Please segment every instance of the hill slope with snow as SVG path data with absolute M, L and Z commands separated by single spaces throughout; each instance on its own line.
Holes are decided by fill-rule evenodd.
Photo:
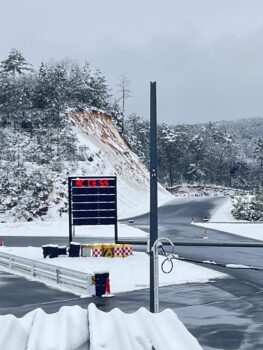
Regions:
M 119 218 L 138 215 L 149 210 L 149 173 L 145 166 L 122 138 L 115 127 L 111 117 L 105 114 L 93 111 L 84 111 L 82 112 L 70 112 L 71 118 L 75 126 L 75 130 L 77 138 L 80 144 L 85 147 L 91 152 L 93 160 L 82 171 L 82 175 L 96 176 L 103 175 L 117 175 L 118 197 L 118 208 Z M 158 201 L 159 205 L 173 198 L 160 184 L 158 190 Z
M 149 210 L 149 172 L 139 159 L 137 155 L 133 153 L 117 131 L 111 117 L 99 111 L 93 109 L 80 112 L 69 110 L 68 115 L 64 115 L 63 127 L 57 128 L 51 128 L 43 124 L 32 130 L 22 129 L 16 129 L 12 126 L 7 125 L 1 131 L 4 140 L 2 152 L 5 156 L 0 159 L 0 222 L 27 221 L 53 219 L 66 217 L 68 202 L 67 197 L 68 193 L 67 180 L 69 176 L 117 176 L 118 210 L 118 217 L 123 218 L 140 214 Z M 159 205 L 172 198 L 172 197 L 165 189 L 159 186 Z

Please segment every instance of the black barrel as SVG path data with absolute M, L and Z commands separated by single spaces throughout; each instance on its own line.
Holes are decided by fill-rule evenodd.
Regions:
M 50 258 L 54 258 L 58 257 L 59 252 L 58 245 L 49 245 L 49 256 Z
M 106 288 L 106 282 L 108 277 L 109 279 L 109 273 L 105 272 L 106 273 L 95 273 L 95 284 L 96 296 L 100 296 L 99 297 L 105 294 Z
M 75 242 L 71 242 L 70 244 L 69 251 L 69 257 L 79 257 L 80 255 L 80 243 Z
M 66 246 L 59 246 L 58 249 L 58 255 L 67 255 L 67 250 Z
M 48 256 L 49 256 L 50 252 L 50 246 L 48 245 L 43 245 L 42 247 L 44 259 L 45 258 Z

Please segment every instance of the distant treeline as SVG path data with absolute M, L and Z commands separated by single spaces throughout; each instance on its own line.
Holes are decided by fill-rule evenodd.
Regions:
M 228 122 L 214 122 L 192 125 L 180 125 L 170 126 L 163 124 L 158 124 L 158 150 L 159 178 L 161 182 L 169 186 L 173 186 L 184 182 L 189 183 L 214 184 L 245 189 L 255 189 L 262 188 L 263 182 L 263 118 L 254 118 Z M 125 130 L 125 136 L 131 146 L 144 162 L 149 166 L 149 122 L 136 115 L 131 115 L 126 123 Z

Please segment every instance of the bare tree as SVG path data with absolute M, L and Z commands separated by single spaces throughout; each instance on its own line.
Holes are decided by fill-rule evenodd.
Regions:
M 131 92 L 131 87 L 130 89 L 131 84 L 130 80 L 127 78 L 126 74 L 122 74 L 119 81 L 118 86 L 119 89 L 118 92 L 120 95 L 118 101 L 121 101 L 122 119 L 122 136 L 124 132 L 124 127 L 125 111 L 125 107 L 126 99 L 132 97 Z

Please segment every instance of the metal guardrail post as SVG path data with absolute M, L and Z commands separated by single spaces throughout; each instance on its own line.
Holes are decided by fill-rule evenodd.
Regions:
M 56 281 L 58 285 L 60 282 L 60 271 L 58 267 L 56 270 Z
M 33 263 L 31 267 L 31 276 L 35 277 L 35 264 Z
M 90 294 L 91 294 L 91 281 L 92 283 L 91 278 L 90 276 L 86 276 L 86 283 L 87 293 Z

